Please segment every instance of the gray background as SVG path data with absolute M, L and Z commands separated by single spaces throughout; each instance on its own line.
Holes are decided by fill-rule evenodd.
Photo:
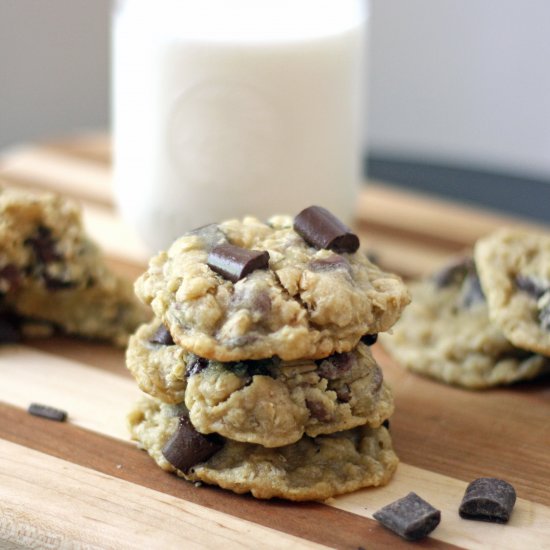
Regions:
M 377 159 L 407 158 L 420 163 L 439 163 L 522 176 L 550 182 L 550 1 L 544 0 L 373 0 L 369 57 L 368 122 L 366 150 Z M 26 141 L 68 134 L 85 129 L 107 128 L 109 123 L 109 0 L 0 0 L 0 148 Z

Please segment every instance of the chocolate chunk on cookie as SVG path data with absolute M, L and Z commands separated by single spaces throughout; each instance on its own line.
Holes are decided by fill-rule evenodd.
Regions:
M 303 237 L 306 242 L 317 248 L 333 250 L 337 252 L 342 252 L 353 253 L 357 251 L 360 244 L 357 235 L 353 234 L 349 228 L 325 208 L 317 206 L 311 206 L 301 211 L 294 220 L 294 230 Z
M 177 430 L 167 442 L 162 450 L 162 454 L 171 465 L 182 472 L 186 473 L 194 466 L 209 459 L 223 447 L 223 440 L 215 435 L 206 436 L 197 432 L 187 417 L 183 416 L 179 419 Z
M 266 269 L 269 265 L 269 253 L 265 251 L 249 250 L 226 243 L 214 247 L 210 252 L 207 259 L 207 265 L 217 273 L 218 273 L 228 280 L 234 283 L 242 279 L 252 272 L 258 269 Z

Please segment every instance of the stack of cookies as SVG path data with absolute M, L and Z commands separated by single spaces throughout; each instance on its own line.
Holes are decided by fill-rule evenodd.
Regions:
M 410 285 L 413 301 L 391 334 L 381 336 L 381 343 L 400 364 L 418 373 L 430 376 L 446 383 L 457 385 L 470 389 L 480 389 L 530 379 L 550 371 L 550 236 L 513 228 L 502 228 L 475 243 L 474 253 L 454 259 L 433 275 Z
M 250 492 L 258 498 L 280 497 L 295 500 L 323 499 L 363 487 L 381 485 L 390 480 L 398 462 L 385 424 L 393 411 L 392 395 L 369 348 L 379 332 L 386 331 L 394 324 L 411 298 L 399 277 L 380 271 L 359 248 L 359 238 L 324 208 L 310 206 L 293 219 L 283 215 L 263 223 L 253 217 L 202 227 L 183 236 L 151 260 L 148 271 L 136 282 L 136 295 L 154 311 L 154 321 L 141 326 L 130 340 L 126 362 L 142 390 L 151 395 L 140 402 L 128 418 L 132 435 L 163 469 L 174 472 L 188 480 L 213 484 L 241 493 Z

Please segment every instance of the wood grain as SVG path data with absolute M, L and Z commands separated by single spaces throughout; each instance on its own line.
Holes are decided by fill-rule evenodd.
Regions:
M 318 545 L 334 548 L 550 548 L 550 429 L 550 378 L 484 392 L 470 392 L 436 383 L 400 369 L 377 344 L 373 351 L 395 393 L 396 410 L 390 422 L 395 448 L 402 461 L 394 480 L 384 488 L 368 489 L 321 503 L 264 502 L 211 487 L 196 487 L 158 469 L 149 457 L 128 441 L 124 416 L 140 393 L 124 365 L 124 352 L 109 346 L 58 336 L 26 345 L 0 347 L 0 548 L 47 547 L 155 548 L 204 547 L 314 547 Z M 541 230 L 547 229 L 527 221 L 412 194 L 381 183 L 371 183 L 360 193 L 356 225 L 365 248 L 376 253 L 381 264 L 410 278 L 427 272 L 500 225 L 518 225 Z M 9 185 L 41 191 L 54 190 L 79 200 L 83 207 L 85 223 L 93 238 L 104 248 L 112 267 L 132 280 L 145 269 L 149 252 L 133 231 L 118 217 L 112 201 L 109 144 L 104 135 L 84 136 L 43 145 L 18 147 L 0 157 L 0 178 Z M 370 518 L 377 508 L 413 490 L 444 511 L 442 523 L 429 539 L 413 545 L 395 537 Z M 455 514 L 467 482 L 482 475 L 499 476 L 515 484 L 519 499 L 509 524 L 504 526 L 462 520 Z M 34 400 L 69 410 L 69 422 L 62 425 L 28 415 L 24 409 Z

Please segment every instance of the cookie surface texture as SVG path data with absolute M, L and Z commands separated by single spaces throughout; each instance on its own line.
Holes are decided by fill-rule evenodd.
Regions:
M 517 229 L 504 228 L 477 242 L 475 249 L 475 259 L 483 289 L 487 297 L 491 321 L 500 328 L 511 342 L 518 347 L 550 356 L 550 235 L 539 234 Z
M 236 361 L 277 356 L 284 360 L 325 357 L 334 353 L 350 351 L 364 334 L 381 332 L 392 326 L 410 300 L 406 287 L 398 276 L 385 273 L 369 261 L 362 251 L 338 254 L 329 250 L 318 250 L 309 245 L 292 229 L 292 218 L 280 216 L 265 224 L 254 218 L 247 218 L 204 227 L 181 237 L 166 252 L 162 252 L 151 260 L 148 271 L 136 282 L 136 293 L 144 303 L 150 304 L 155 314 L 169 329 L 176 343 L 199 356 L 220 361 Z M 208 251 L 224 242 L 250 250 L 269 252 L 269 268 L 256 270 L 234 283 L 215 272 L 207 265 Z
M 266 499 L 276 497 L 294 500 L 321 500 L 365 487 L 382 485 L 388 482 L 397 466 L 398 460 L 393 450 L 389 433 L 384 427 L 375 428 L 362 427 L 314 438 L 305 436 L 294 444 L 271 449 L 256 445 L 226 440 L 222 449 L 206 461 L 195 465 L 187 474 L 176 470 L 178 475 L 192 481 L 214 484 L 237 493 L 251 492 L 254 497 Z M 150 399 L 141 402 L 128 418 L 132 436 L 152 457 L 160 467 L 168 471 L 176 471 L 162 454 L 163 447 L 176 429 L 179 421 L 177 409 Z

